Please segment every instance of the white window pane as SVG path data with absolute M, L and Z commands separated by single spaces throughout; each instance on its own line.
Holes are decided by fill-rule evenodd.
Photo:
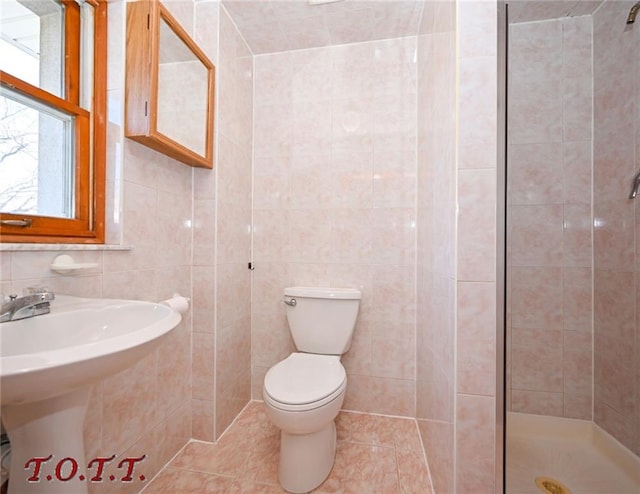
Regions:
M 81 6 L 81 22 L 80 73 L 81 77 L 80 86 L 80 106 L 88 111 L 92 111 L 93 93 L 94 50 L 94 7 L 84 2 Z
M 33 85 L 41 88 L 59 97 L 63 97 L 64 23 L 63 7 L 55 0 L 32 0 L 25 2 L 14 0 L 0 0 L 0 9 L 0 69 L 13 75 Z
M 34 214 L 51 217 L 74 218 L 74 208 L 73 117 L 34 102 L 2 87 L 0 98 L 0 211 L 5 213 L 26 214 Z

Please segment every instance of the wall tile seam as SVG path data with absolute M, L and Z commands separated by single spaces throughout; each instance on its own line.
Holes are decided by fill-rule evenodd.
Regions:
M 216 71 L 215 111 L 214 114 L 215 123 L 214 130 L 214 171 L 215 175 L 214 198 L 216 205 L 213 217 L 213 240 L 215 250 L 212 257 L 213 268 L 213 287 L 215 291 L 213 295 L 213 308 L 212 331 L 214 359 L 214 370 L 212 382 L 213 390 L 213 400 L 209 401 L 212 404 L 211 417 L 208 419 L 212 421 L 212 435 L 214 442 L 217 440 L 217 370 L 218 361 L 214 358 L 217 354 L 217 340 L 218 336 L 217 327 L 219 293 L 218 286 L 218 281 L 219 213 L 218 203 L 220 192 L 219 188 L 220 176 L 219 170 L 220 162 L 220 144 L 221 140 L 220 127 L 220 117 L 221 85 L 220 81 L 225 76 Z M 221 34 L 223 21 L 222 16 L 223 13 L 227 15 L 226 10 L 221 10 L 221 1 L 216 2 L 218 12 L 217 19 L 216 48 L 216 58 L 219 67 L 222 51 L 221 42 L 222 38 Z
M 477 172 L 475 171 L 481 172 L 479 171 L 486 172 L 496 172 L 497 170 L 497 166 L 483 166 L 479 167 L 465 167 L 461 168 L 459 167 L 455 169 L 459 172 Z
M 495 284 L 496 282 L 495 276 L 494 278 L 490 278 L 482 279 L 484 278 L 474 276 L 473 278 L 468 278 L 465 276 L 461 276 L 463 277 L 458 278 L 455 280 L 458 284 L 463 283 L 491 283 Z M 495 260 L 494 262 L 494 267 L 495 265 Z M 450 278 L 453 282 L 454 280 Z
M 496 392 L 490 393 L 475 393 L 464 391 L 455 390 L 455 394 L 459 396 L 479 397 L 490 398 L 496 398 Z M 524 390 L 527 391 L 539 391 L 537 390 Z M 559 394 L 561 394 L 560 391 Z
M 238 35 L 253 58 L 256 56 L 252 51 L 250 46 L 244 38 L 241 31 L 235 22 L 233 18 L 229 13 L 226 7 L 222 1 L 218 1 L 219 9 L 224 10 L 229 20 L 233 26 L 235 30 L 236 35 Z M 218 32 L 220 32 L 220 28 L 219 30 Z M 219 41 L 218 44 L 219 47 Z M 220 47 L 219 50 L 220 52 Z M 219 52 L 218 55 L 219 57 Z
M 252 93 L 251 140 L 251 207 L 250 230 L 250 252 L 249 259 L 252 269 L 255 269 L 256 256 L 255 251 L 255 175 L 256 149 L 256 88 L 257 82 L 256 55 L 250 50 L 252 54 L 252 85 L 251 89 Z M 249 390 L 250 402 L 253 398 L 253 388 L 259 386 L 254 375 L 258 366 L 254 364 L 253 358 L 254 352 L 254 320 L 255 316 L 254 309 L 255 305 L 254 286 L 255 280 L 254 271 L 250 272 L 250 283 L 249 334 Z

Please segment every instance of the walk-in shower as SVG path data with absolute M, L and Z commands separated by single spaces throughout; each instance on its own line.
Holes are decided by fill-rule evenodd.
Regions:
M 640 493 L 640 275 L 640 203 L 636 197 L 640 180 L 640 94 L 640 26 L 633 25 L 640 3 L 616 0 L 563 2 L 525 1 L 509 2 L 508 51 L 506 329 L 506 438 L 506 492 L 511 493 Z

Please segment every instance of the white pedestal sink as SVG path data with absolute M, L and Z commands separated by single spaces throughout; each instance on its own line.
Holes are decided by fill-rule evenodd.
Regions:
M 181 315 L 165 305 L 146 302 L 59 296 L 51 303 L 51 314 L 0 324 L 0 391 L 1 417 L 11 442 L 11 466 L 9 479 L 9 494 L 86 494 L 92 478 L 96 476 L 96 467 L 88 472 L 83 443 L 83 423 L 91 385 L 132 365 L 154 350 L 162 340 L 181 320 Z

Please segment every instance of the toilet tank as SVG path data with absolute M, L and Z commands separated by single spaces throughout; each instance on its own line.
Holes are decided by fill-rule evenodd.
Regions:
M 284 290 L 284 298 L 289 326 L 296 348 L 301 352 L 329 355 L 340 355 L 349 350 L 357 318 L 361 295 L 358 289 L 343 288 L 291 287 Z M 290 305 L 295 298 L 295 305 Z

